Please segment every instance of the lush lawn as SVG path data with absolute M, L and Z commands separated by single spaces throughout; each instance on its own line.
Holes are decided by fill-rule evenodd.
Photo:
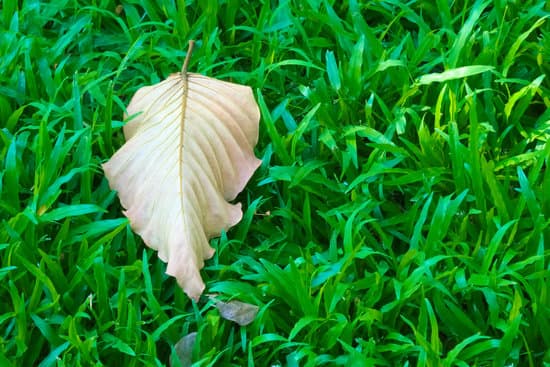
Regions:
M 545 1 L 376 1 L 290 0 L 261 2 L 242 0 L 158 1 L 0 0 L 0 366 L 147 366 L 168 364 L 175 343 L 187 333 L 198 331 L 193 357 L 199 366 L 550 366 L 550 143 L 550 5 Z M 240 197 L 245 211 L 244 221 L 212 244 L 218 250 L 203 272 L 208 294 L 217 293 L 220 299 L 235 299 L 261 306 L 256 320 L 245 328 L 223 319 L 207 296 L 195 305 L 164 272 L 166 265 L 131 232 L 115 193 L 110 191 L 100 166 L 122 144 L 123 109 L 137 88 L 155 83 L 181 68 L 189 38 L 198 41 L 188 70 L 252 86 L 262 113 L 260 140 L 256 153 L 264 162 Z

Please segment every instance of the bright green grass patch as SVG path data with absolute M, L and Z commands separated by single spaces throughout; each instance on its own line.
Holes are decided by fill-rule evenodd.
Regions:
M 547 167 L 550 156 L 550 9 L 545 1 L 299 1 L 257 2 L 241 0 L 182 2 L 162 1 L 2 1 L 0 8 L 0 366 L 165 365 L 175 354 L 173 346 L 184 334 L 198 332 L 192 358 L 198 365 L 379 366 L 550 366 L 550 252 L 550 174 Z M 206 297 L 196 305 L 187 299 L 173 279 L 164 275 L 165 265 L 131 232 L 114 193 L 110 191 L 100 167 L 122 143 L 123 109 L 137 88 L 157 82 L 181 68 L 188 39 L 198 41 L 189 70 L 252 86 L 262 113 L 261 134 L 257 154 L 264 162 L 240 198 L 246 208 L 242 223 L 212 243 L 217 253 L 203 271 L 209 292 L 255 304 L 261 309 L 253 324 L 242 328 L 224 319 Z

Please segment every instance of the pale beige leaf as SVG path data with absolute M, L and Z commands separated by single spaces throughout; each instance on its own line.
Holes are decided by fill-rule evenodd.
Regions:
M 204 259 L 210 258 L 214 251 L 209 245 L 209 239 L 239 222 L 242 216 L 241 205 L 228 203 L 241 191 L 261 162 L 254 155 L 253 150 L 258 138 L 259 111 L 250 88 L 190 73 L 178 73 L 155 85 L 138 89 L 127 109 L 128 116 L 134 116 L 124 127 L 126 142 L 103 167 L 111 187 L 117 191 L 122 205 L 134 231 L 140 235 L 148 246 L 158 251 L 158 256 L 167 263 L 167 273 L 177 278 L 179 284 L 190 297 L 197 299 L 205 288 L 199 270 L 203 267 Z

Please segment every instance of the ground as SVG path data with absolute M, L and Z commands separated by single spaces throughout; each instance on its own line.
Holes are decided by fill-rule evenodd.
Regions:
M 175 358 L 174 344 L 187 333 L 198 332 L 192 357 L 198 366 L 550 366 L 550 250 L 550 172 L 548 168 L 550 124 L 550 8 L 546 1 L 383 1 L 283 0 L 279 1 L 63 0 L 52 2 L 3 0 L 0 4 L 0 365 L 5 366 L 160 366 Z M 244 220 L 211 244 L 217 252 L 202 271 L 207 293 L 256 305 L 261 309 L 252 324 L 243 327 L 224 319 L 208 296 L 194 304 L 165 272 L 166 265 L 131 231 L 115 193 L 109 187 L 101 167 L 123 143 L 124 110 L 134 92 L 180 70 L 190 38 L 197 42 L 188 70 L 252 87 L 261 112 L 260 137 L 255 153 L 263 163 L 237 200 L 243 203 Z

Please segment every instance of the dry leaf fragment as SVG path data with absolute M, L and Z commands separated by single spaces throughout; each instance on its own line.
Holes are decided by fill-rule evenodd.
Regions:
M 241 326 L 245 326 L 253 322 L 259 310 L 259 307 L 255 305 L 246 303 L 236 300 L 226 302 L 215 300 L 215 306 L 219 311 L 221 316 L 225 319 L 235 322 Z
M 198 271 L 203 267 L 204 259 L 210 258 L 214 251 L 207 240 L 239 222 L 242 216 L 241 204 L 229 204 L 244 187 L 261 161 L 254 156 L 253 149 L 258 140 L 259 110 L 253 96 L 251 88 L 186 72 L 187 59 L 181 72 L 170 76 L 160 83 L 138 89 L 126 110 L 129 116 L 136 115 L 124 127 L 126 142 L 103 167 L 112 189 L 116 190 L 133 230 L 140 235 L 148 246 L 158 251 L 158 256 L 167 263 L 167 273 L 177 278 L 179 284 L 190 297 L 197 300 L 205 287 Z
M 179 360 L 181 366 L 188 367 L 192 365 L 192 355 L 194 346 L 196 340 L 197 332 L 193 332 L 186 335 L 179 340 L 174 347 Z M 172 363 L 169 364 L 172 365 Z

